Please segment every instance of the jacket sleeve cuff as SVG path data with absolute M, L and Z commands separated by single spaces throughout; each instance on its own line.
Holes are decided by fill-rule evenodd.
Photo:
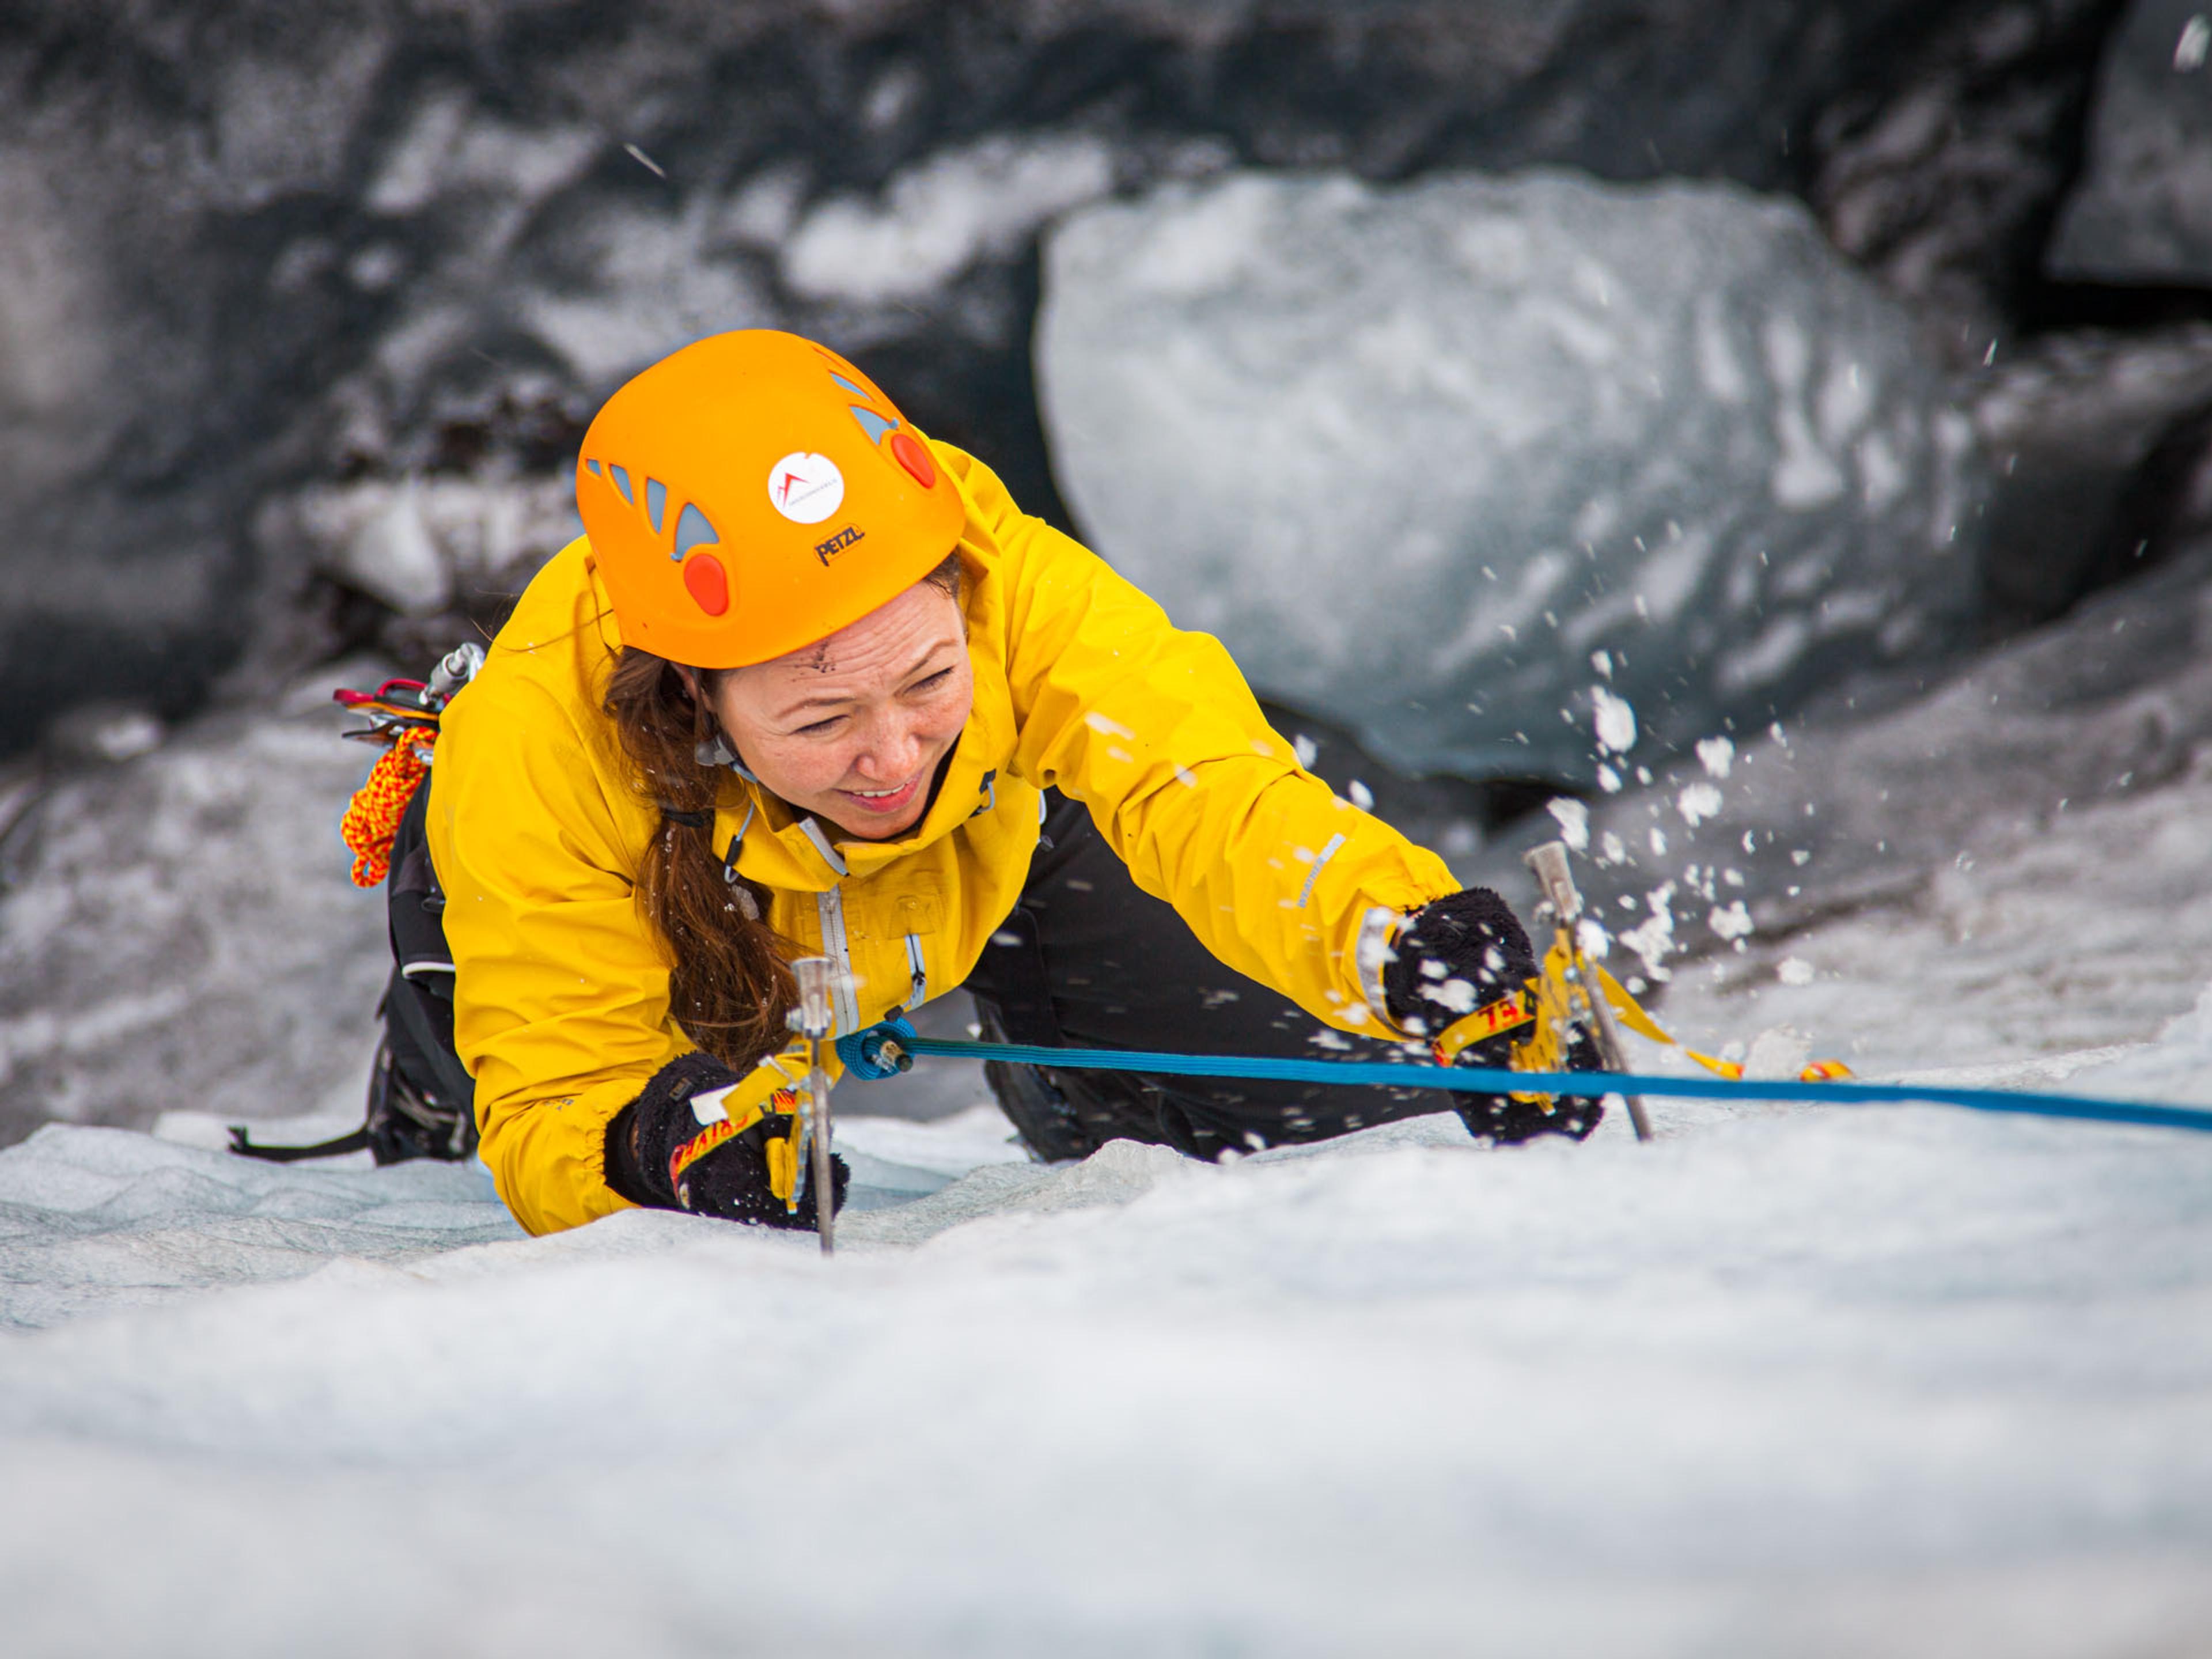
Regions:
M 654 1195 L 637 1158 L 633 1139 L 636 1118 L 635 1102 L 623 1107 L 609 1123 L 605 1133 L 604 1176 L 607 1186 L 618 1196 L 638 1206 L 656 1206 L 665 1202 Z
M 1384 980 L 1385 969 L 1395 957 L 1394 941 L 1407 919 L 1405 914 L 1389 907 L 1372 906 L 1364 913 L 1354 944 L 1354 965 L 1361 994 L 1378 1025 L 1401 1037 L 1409 1036 L 1396 1025 L 1389 1014 Z

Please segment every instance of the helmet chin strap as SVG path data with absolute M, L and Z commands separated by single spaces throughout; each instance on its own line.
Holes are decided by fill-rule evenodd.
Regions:
M 703 767 L 726 767 L 747 781 L 758 784 L 759 779 L 742 761 L 730 745 L 726 736 L 718 726 L 711 736 L 695 747 L 695 760 Z
M 695 762 L 705 768 L 726 768 L 745 781 L 757 785 L 760 781 L 736 753 L 709 705 L 702 709 L 712 724 L 711 734 L 695 746 Z M 677 671 L 691 698 L 703 705 L 706 696 L 701 671 L 678 665 Z

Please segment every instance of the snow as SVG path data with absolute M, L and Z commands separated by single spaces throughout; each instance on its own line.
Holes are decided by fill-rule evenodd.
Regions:
M 1406 770 L 1588 780 L 1607 750 L 1711 738 L 1730 714 L 1759 718 L 1867 661 L 1923 659 L 1953 639 L 1970 607 L 1982 463 L 1912 320 L 1827 247 L 1800 206 L 1717 184 L 1611 186 L 1569 173 L 1433 173 L 1401 186 L 1246 171 L 1080 208 L 1047 234 L 1036 356 L 1041 404 L 1061 491 L 1092 544 L 1188 626 L 1218 634 L 1265 695 L 1355 729 L 1370 750 Z
M 179 1111 L 156 1135 L 57 1124 L 0 1154 L 0 1263 L 14 1334 L 0 1335 L 0 1582 L 16 1651 L 704 1653 L 767 1647 L 944 1654 L 1462 1651 L 1647 1655 L 2180 1651 L 2212 1611 L 2212 1137 L 1921 1109 L 1840 1109 L 1652 1101 L 1661 1139 L 1639 1147 L 1616 1115 L 1589 1144 L 1491 1152 L 1436 1118 L 1212 1167 L 1124 1142 L 1068 1167 L 1018 1162 L 992 1107 L 926 1125 L 860 1116 L 846 1088 L 838 1131 L 857 1181 L 837 1259 L 823 1263 L 810 1239 L 641 1211 L 546 1240 L 522 1237 L 473 1166 L 263 1166 L 212 1151 L 220 1119 Z M 2212 1099 L 2212 993 L 2155 1041 L 1989 1078 Z M 1790 1061 L 1804 1039 L 1778 1027 L 1753 1047 L 1759 1065 Z M 329 1115 L 265 1131 L 301 1137 L 340 1126 Z

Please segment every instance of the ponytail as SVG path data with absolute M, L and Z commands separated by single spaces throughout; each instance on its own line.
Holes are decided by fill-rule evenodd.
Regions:
M 781 1048 L 787 1039 L 787 1014 L 797 1003 L 796 982 L 786 963 L 804 951 L 769 926 L 768 890 L 736 874 L 712 844 L 713 817 L 723 768 L 701 763 L 698 753 L 718 735 L 710 708 L 719 671 L 695 670 L 696 696 L 676 664 L 633 647 L 624 647 L 611 674 L 604 702 L 641 789 L 659 804 L 662 817 L 640 863 L 636 901 L 661 938 L 671 963 L 671 1016 L 702 1050 L 740 1073 Z M 923 579 L 960 604 L 963 574 L 957 550 Z
M 640 908 L 653 924 L 670 955 L 670 1012 L 682 1030 L 705 1052 L 738 1073 L 746 1072 L 787 1042 L 786 1014 L 796 1003 L 796 985 L 785 960 L 800 951 L 768 925 L 767 891 L 728 869 L 712 845 L 713 817 L 722 769 L 701 764 L 696 750 L 714 734 L 707 703 L 714 676 L 702 671 L 695 698 L 675 664 L 634 647 L 625 647 L 610 678 L 604 704 L 641 787 L 659 804 L 662 817 L 641 862 L 636 893 Z

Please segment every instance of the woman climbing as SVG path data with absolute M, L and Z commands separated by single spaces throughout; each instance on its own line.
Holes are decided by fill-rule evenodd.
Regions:
M 1073 540 L 1019 510 L 987 466 L 915 431 L 866 375 L 833 352 L 789 334 L 746 331 L 697 342 L 617 391 L 585 434 L 576 488 L 586 532 L 533 579 L 472 683 L 444 714 L 425 825 L 454 969 L 454 1045 L 471 1076 L 483 1153 L 510 1209 L 534 1232 L 574 1226 L 632 1203 L 811 1226 L 812 1192 L 794 1213 L 792 1092 L 805 1062 L 787 1048 L 793 956 L 825 954 L 837 964 L 836 1031 L 846 1037 L 964 983 L 994 1037 L 1024 1043 L 1304 1055 L 1347 1047 L 1375 1058 L 1519 987 L 1535 965 L 1509 908 L 1303 770 L 1215 639 L 1175 629 L 1158 606 Z M 1115 1136 L 1165 1143 L 1195 1156 L 1328 1136 L 1405 1115 L 1458 1109 L 1478 1135 L 1587 1134 L 1596 1100 L 1540 1108 L 1506 1098 L 993 1067 L 992 1086 L 1032 1149 L 1047 1158 L 1083 1155 Z M 1503 1066 L 1504 1036 L 1465 1057 Z

